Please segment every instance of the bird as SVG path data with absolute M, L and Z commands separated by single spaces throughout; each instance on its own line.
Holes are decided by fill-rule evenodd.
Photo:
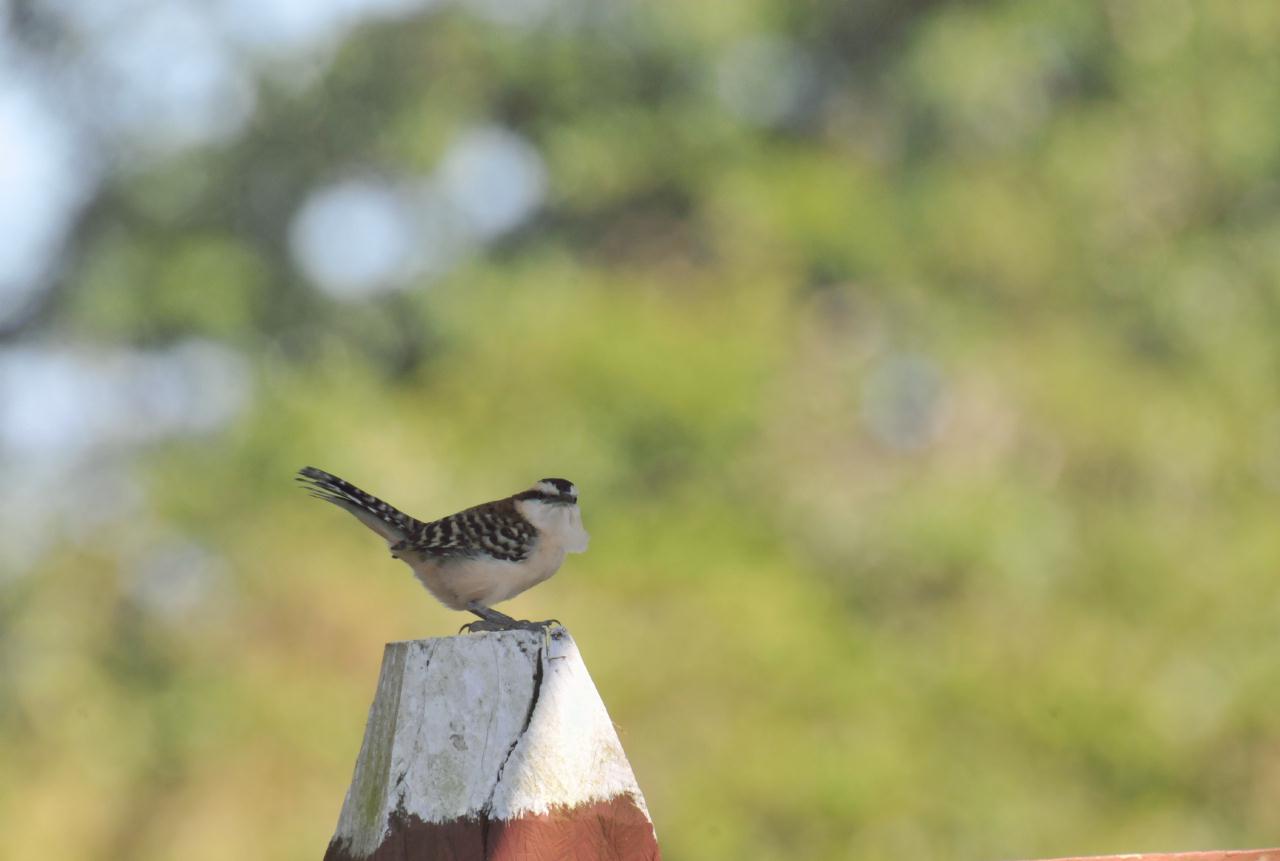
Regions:
M 483 503 L 433 521 L 420 521 L 335 475 L 310 465 L 298 471 L 296 479 L 314 496 L 346 510 L 386 541 L 393 558 L 404 561 L 431 595 L 449 609 L 472 612 L 479 620 L 463 626 L 464 630 L 478 632 L 520 629 L 545 631 L 557 621 L 520 621 L 493 609 L 493 605 L 509 599 L 550 578 L 559 570 L 567 554 L 586 552 L 590 537 L 583 526 L 576 485 L 563 478 L 543 478 L 527 489 L 504 498 Z

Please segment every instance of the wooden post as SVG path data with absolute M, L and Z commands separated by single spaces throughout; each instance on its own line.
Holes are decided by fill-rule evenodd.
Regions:
M 542 858 L 576 861 L 660 861 L 657 839 L 640 790 L 607 713 L 574 643 L 565 628 L 553 628 L 548 636 L 524 630 L 388 643 L 355 772 L 324 861 L 511 861 Z

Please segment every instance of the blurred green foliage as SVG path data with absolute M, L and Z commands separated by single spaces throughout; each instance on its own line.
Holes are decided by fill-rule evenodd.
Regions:
M 294 490 L 291 472 L 314 462 L 423 517 L 509 493 L 544 475 L 565 475 L 580 485 L 593 548 L 507 610 L 569 624 L 618 723 L 669 859 L 1002 858 L 1278 844 L 1280 812 L 1280 386 L 1280 6 L 1264 1 L 917 3 L 659 3 L 592 7 L 528 30 L 494 26 L 453 7 L 360 29 L 306 87 L 263 72 L 254 124 L 237 142 L 114 173 L 87 209 L 48 307 L 25 334 L 82 345 L 160 346 L 195 336 L 232 346 L 246 361 L 253 399 L 231 427 L 138 450 L 143 514 L 66 523 L 33 569 L 0 585 L 0 827 L 11 858 L 318 858 L 337 820 L 386 640 L 450 634 L 464 619 L 437 607 L 366 531 Z M 548 198 L 534 219 L 449 271 L 367 299 L 338 300 L 312 288 L 290 259 L 288 224 L 310 189 L 356 171 L 396 178 L 430 169 L 459 130 L 482 121 L 521 133 L 546 160 Z M 186 609 L 160 613 L 137 596 L 136 559 L 177 536 L 208 554 L 208 594 Z

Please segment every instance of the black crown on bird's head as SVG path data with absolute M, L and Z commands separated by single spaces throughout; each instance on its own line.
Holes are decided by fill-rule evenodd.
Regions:
M 516 495 L 516 499 L 527 500 L 535 500 L 552 503 L 565 504 L 573 504 L 577 502 L 577 491 L 575 486 L 571 481 L 561 478 L 545 478 L 538 481 L 532 488 Z

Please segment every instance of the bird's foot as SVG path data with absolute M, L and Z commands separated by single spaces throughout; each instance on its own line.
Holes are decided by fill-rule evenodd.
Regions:
M 511 629 L 507 625 L 483 620 L 479 620 L 462 625 L 459 630 L 459 634 L 468 633 L 500 632 Z
M 462 626 L 460 632 L 476 633 L 515 630 L 526 630 L 546 634 L 551 628 L 562 626 L 558 620 L 548 620 L 537 622 L 525 620 L 518 620 L 483 605 L 475 601 L 467 603 L 467 610 L 481 617 L 480 620 Z
M 483 620 L 479 620 L 461 626 L 459 633 L 473 633 L 496 632 L 515 630 L 525 630 L 545 634 L 553 627 L 561 627 L 559 620 L 553 620 L 535 621 L 511 619 L 503 622 Z
M 522 620 L 517 623 L 520 628 L 537 632 L 546 632 L 555 627 L 562 627 L 562 623 L 558 620 L 554 619 L 535 621 Z

